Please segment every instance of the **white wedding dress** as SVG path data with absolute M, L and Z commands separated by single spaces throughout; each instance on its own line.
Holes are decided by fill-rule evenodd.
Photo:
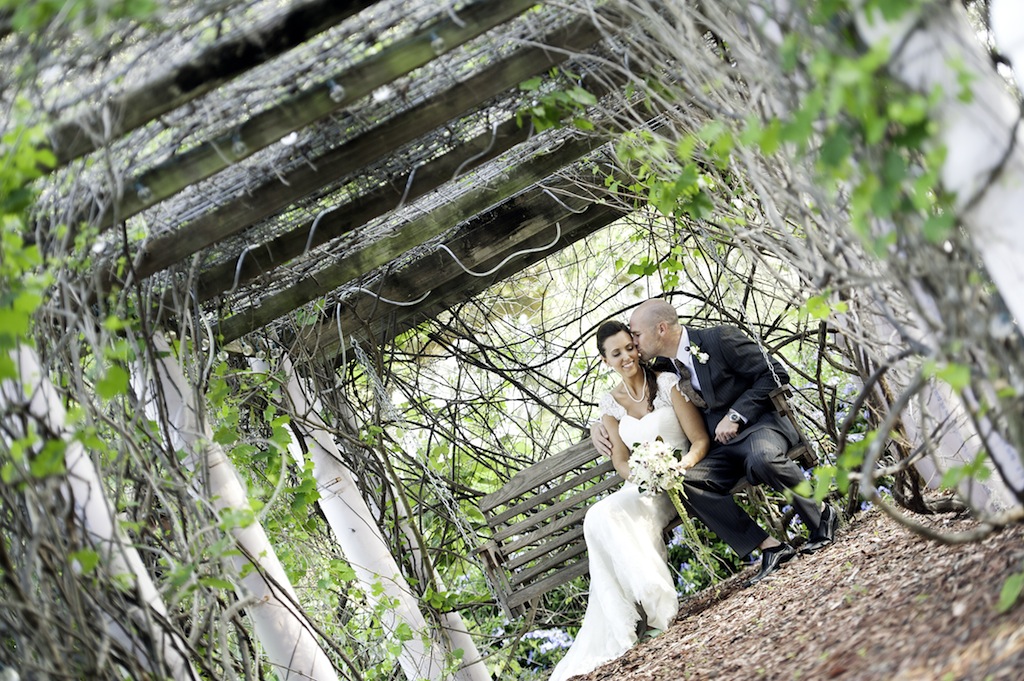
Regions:
M 549 681 L 561 681 L 575 675 L 587 673 L 600 665 L 621 655 L 637 641 L 636 629 L 642 607 L 650 627 L 666 630 L 678 611 L 678 598 L 668 565 L 663 530 L 676 512 L 667 494 L 641 495 L 635 483 L 627 481 L 620 489 L 597 502 L 586 512 L 584 532 L 589 554 L 590 591 L 587 609 L 580 629 L 571 647 L 552 672 Z M 619 433 L 628 447 L 660 437 L 673 447 L 687 450 L 689 444 L 672 407 L 668 391 L 675 389 L 677 377 L 669 372 L 659 376 L 653 411 L 638 419 L 628 415 L 609 393 L 599 403 L 602 414 L 610 414 L 619 421 Z

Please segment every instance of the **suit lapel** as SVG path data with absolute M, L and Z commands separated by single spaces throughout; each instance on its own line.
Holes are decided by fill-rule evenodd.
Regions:
M 707 362 L 701 363 L 695 355 L 691 355 L 693 368 L 701 388 L 701 392 L 706 402 L 709 406 L 716 403 L 714 392 L 715 386 L 711 376 L 711 372 L 709 365 L 712 360 L 710 356 Z M 710 355 L 714 348 L 710 349 L 706 346 L 704 337 L 701 331 L 687 327 L 687 330 L 690 346 L 696 345 L 700 348 L 702 352 L 706 352 Z

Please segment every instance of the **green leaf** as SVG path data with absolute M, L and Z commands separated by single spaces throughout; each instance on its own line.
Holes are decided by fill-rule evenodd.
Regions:
M 0 352 L 0 380 L 11 379 L 18 379 L 18 373 L 17 366 L 13 360 L 7 352 Z M 2 345 L 0 345 L 0 349 L 2 349 Z
M 15 337 L 19 337 L 27 335 L 30 327 L 30 315 L 22 311 L 11 308 L 0 308 L 0 329 L 2 334 Z
M 118 365 L 111 365 L 107 370 L 105 376 L 96 383 L 96 390 L 100 397 L 105 400 L 110 400 L 116 396 L 126 394 L 128 390 L 129 382 L 129 376 L 127 371 Z
M 812 490 L 811 483 L 806 480 L 799 482 L 793 489 L 793 492 L 799 496 L 808 497 L 812 496 Z
M 803 307 L 806 311 L 808 315 L 815 319 L 824 320 L 828 318 L 831 312 L 831 308 L 825 295 L 816 295 L 809 298 Z
M 1014 574 L 1007 578 L 1001 590 L 996 609 L 999 614 L 1005 613 L 1013 607 L 1017 601 L 1024 587 L 1024 572 L 1020 572 Z
M 213 589 L 228 590 L 233 590 L 234 586 L 231 582 L 222 578 L 214 576 L 204 576 L 199 578 L 199 583 L 205 586 Z
M 541 77 L 535 77 L 522 82 L 519 85 L 520 89 L 528 91 L 533 91 L 538 90 L 541 85 L 543 81 Z
M 396 628 L 394 634 L 396 639 L 403 642 L 411 640 L 414 636 L 414 632 L 409 624 L 405 622 L 400 622 Z
M 355 571 L 350 564 L 342 560 L 334 559 L 330 561 L 331 571 L 335 578 L 342 582 L 349 582 L 355 580 L 357 576 Z
M 929 361 L 924 368 L 925 374 L 942 380 L 949 384 L 954 390 L 960 391 L 966 388 L 970 382 L 970 368 L 965 365 L 949 362 L 941 362 Z
M 841 128 L 832 131 L 826 138 L 820 150 L 820 159 L 825 166 L 833 169 L 837 169 L 844 165 L 851 155 L 852 147 L 847 131 Z
M 814 499 L 821 502 L 828 495 L 830 486 L 835 474 L 835 468 L 831 466 L 818 466 L 814 472 Z
M 82 574 L 89 574 L 99 565 L 100 557 L 96 551 L 89 549 L 82 549 L 69 554 L 69 559 L 73 562 L 77 562 L 81 570 Z
M 956 223 L 956 216 L 949 213 L 932 215 L 927 218 L 922 226 L 922 234 L 928 241 L 934 244 L 942 243 L 949 235 L 953 229 Z
M 44 478 L 53 475 L 62 475 L 65 471 L 65 458 L 66 444 L 62 439 L 47 440 L 42 449 L 32 460 L 30 464 L 30 474 L 36 478 Z

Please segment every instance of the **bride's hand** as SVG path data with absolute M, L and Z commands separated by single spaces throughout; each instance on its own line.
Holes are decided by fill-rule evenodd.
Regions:
M 699 462 L 700 458 L 692 454 L 688 454 L 684 455 L 680 461 L 684 469 L 688 470 L 694 466 Z

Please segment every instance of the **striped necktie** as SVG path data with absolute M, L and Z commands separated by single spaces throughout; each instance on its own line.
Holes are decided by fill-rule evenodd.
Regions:
M 680 379 L 678 384 L 678 388 L 682 394 L 689 398 L 692 403 L 699 408 L 706 408 L 707 404 L 701 395 L 697 393 L 692 386 L 691 371 L 682 361 L 677 358 L 672 358 L 672 363 Z

